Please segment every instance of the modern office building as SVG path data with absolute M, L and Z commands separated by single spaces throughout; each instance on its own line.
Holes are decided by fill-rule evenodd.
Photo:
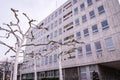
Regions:
M 61 53 L 63 50 L 62 57 L 62 69 L 63 79 L 66 80 L 92 80 L 94 71 L 97 72 L 98 76 L 101 80 L 120 80 L 120 6 L 118 0 L 69 0 L 66 2 L 47 17 L 37 25 L 44 28 L 48 28 L 48 32 L 44 29 L 33 29 L 32 32 L 35 38 L 35 39 L 32 40 L 28 39 L 27 42 L 28 44 L 32 43 L 37 44 L 43 44 L 47 43 L 52 40 L 55 41 L 59 42 L 63 44 L 73 41 L 73 39 L 83 43 L 85 44 L 77 44 L 77 42 L 74 46 L 70 45 L 62 45 L 61 49 Z M 23 80 L 33 80 L 34 78 L 34 69 L 36 66 L 37 76 L 38 80 L 58 80 L 59 76 L 59 65 L 58 56 L 60 55 L 60 51 L 56 46 L 51 44 L 42 46 L 36 46 L 26 47 L 24 59 L 25 61 L 29 60 L 29 62 L 23 64 L 21 75 Z M 33 52 L 35 56 L 40 58 L 36 58 L 36 65 L 35 67 L 34 60 L 29 56 L 31 55 L 25 55 L 29 53 Z M 36 55 L 40 53 L 41 53 L 41 55 L 46 55 L 42 57 L 43 56 L 38 55 Z M 34 57 L 33 54 L 32 57 Z M 75 49 L 72 48 L 74 47 Z

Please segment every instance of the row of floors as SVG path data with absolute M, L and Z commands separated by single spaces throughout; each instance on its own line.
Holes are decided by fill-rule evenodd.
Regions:
M 80 66 L 65 68 L 62 69 L 63 79 L 64 80 L 94 80 L 92 79 L 96 77 L 99 78 L 99 80 L 120 80 L 120 69 L 118 65 L 120 65 L 120 64 L 117 63 L 120 63 L 120 62 L 110 62 L 112 63 L 97 64 L 92 65 Z M 57 69 L 55 70 L 39 71 L 37 71 L 37 80 L 59 80 L 59 70 Z M 26 74 L 20 73 L 22 74 L 18 75 L 18 80 L 22 79 L 23 80 L 34 80 L 34 72 L 30 73 L 24 73 Z M 94 71 L 97 74 L 95 75 L 94 76 Z M 113 65 L 110 65 L 111 64 Z

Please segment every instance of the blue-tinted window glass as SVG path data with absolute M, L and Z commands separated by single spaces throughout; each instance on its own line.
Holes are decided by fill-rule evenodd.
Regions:
M 103 5 L 99 7 L 98 8 L 98 13 L 101 14 L 105 12 Z
M 75 21 L 75 26 L 81 25 L 80 24 L 79 19 L 78 17 Z
M 80 39 L 81 39 L 81 33 L 79 32 L 77 32 L 76 35 L 77 40 Z
M 78 50 L 78 56 L 82 56 L 83 55 L 82 51 L 82 47 L 78 47 L 77 52 Z
M 87 21 L 87 19 L 86 15 L 83 15 L 82 17 L 82 21 L 83 23 Z
M 89 12 L 90 18 L 91 19 L 95 17 L 95 15 L 94 11 L 90 11 L 92 12 Z
M 91 50 L 91 46 L 92 45 L 88 44 L 86 46 L 86 54 L 92 54 Z
M 78 13 L 78 8 L 77 6 L 74 10 L 74 15 L 77 15 Z
M 87 0 L 88 6 L 92 5 L 92 3 L 93 5 L 92 0 Z
M 77 0 L 73 0 L 73 4 L 77 3 Z
M 80 8 L 81 12 L 83 10 L 85 10 L 85 4 L 83 2 L 80 6 Z
M 90 35 L 89 34 L 88 28 L 86 29 L 84 29 L 84 35 L 85 37 Z
M 110 51 L 115 49 L 113 42 L 112 37 L 105 39 L 105 42 L 107 50 Z
M 92 27 L 92 31 L 93 33 L 97 33 L 98 32 L 98 28 L 97 25 L 93 25 Z
M 108 29 L 109 27 L 109 25 L 107 20 L 105 20 L 101 22 L 102 28 L 102 30 Z
M 97 52 L 98 53 L 102 51 L 102 49 L 100 41 L 99 41 L 95 42 L 96 53 Z

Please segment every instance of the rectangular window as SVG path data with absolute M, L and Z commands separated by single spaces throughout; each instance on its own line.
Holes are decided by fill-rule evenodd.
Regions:
M 52 62 L 52 56 L 53 55 L 49 56 L 49 64 L 53 63 Z
M 88 28 L 86 29 L 84 29 L 84 35 L 85 37 L 90 35 L 89 34 Z
M 109 21 L 105 20 L 101 22 L 102 28 L 102 30 L 104 30 L 109 28 L 108 22 Z
M 92 3 L 93 5 L 92 0 L 87 0 L 88 6 L 92 5 Z
M 49 37 L 49 39 L 52 39 L 53 37 L 53 33 L 51 33 Z
M 50 30 L 52 30 L 54 26 L 53 22 L 50 27 Z
M 105 42 L 107 50 L 108 51 L 110 51 L 115 49 L 112 38 L 111 37 L 106 39 L 105 38 Z
M 102 49 L 100 41 L 98 41 L 94 43 L 95 45 L 96 51 L 97 53 L 102 52 Z
M 48 56 L 46 56 L 45 59 L 45 65 L 49 64 L 48 63 Z
M 62 9 L 59 9 L 59 16 L 62 12 Z
M 81 25 L 80 24 L 79 19 L 78 17 L 75 21 L 75 26 Z
M 86 67 L 80 67 L 80 72 L 81 80 L 87 80 L 87 78 Z
M 57 62 L 57 58 L 58 58 L 57 54 L 54 54 L 54 62 Z
M 77 40 L 81 39 L 81 33 L 79 32 L 76 33 L 76 38 Z
M 103 5 L 99 7 L 98 8 L 98 13 L 101 14 L 105 12 Z
M 73 4 L 77 3 L 77 0 L 73 0 Z
M 80 6 L 81 11 L 84 10 L 85 10 L 85 6 L 83 2 Z
M 62 28 L 60 28 L 59 31 L 59 35 L 63 34 L 62 33 Z
M 54 37 L 58 36 L 57 35 L 57 29 L 54 33 Z
M 82 52 L 82 47 L 78 47 L 77 52 L 78 50 L 78 56 L 82 56 L 83 55 Z
M 48 17 L 48 22 L 50 22 L 50 17 Z
M 74 15 L 77 15 L 78 13 L 78 8 L 77 6 L 74 10 Z
M 55 17 L 57 17 L 57 12 L 55 12 Z
M 97 33 L 98 32 L 98 28 L 96 24 L 92 26 L 92 31 L 93 33 Z
M 82 17 L 82 21 L 83 23 L 87 21 L 87 19 L 86 15 L 83 15 Z
M 91 47 L 90 43 L 89 45 L 88 43 L 86 46 L 86 53 L 87 55 L 92 54 Z
M 95 14 L 93 10 L 90 12 L 89 11 L 90 19 L 91 19 L 95 17 Z
M 62 18 L 59 18 L 59 26 L 62 22 Z
M 54 24 L 54 27 L 58 26 L 57 25 L 57 19 Z

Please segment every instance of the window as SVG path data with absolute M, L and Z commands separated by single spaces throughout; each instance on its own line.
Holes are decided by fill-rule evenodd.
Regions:
M 51 15 L 51 20 L 53 20 L 54 16 L 55 15 Z
M 93 44 L 95 44 L 96 52 L 98 53 L 102 51 L 101 45 L 100 41 L 98 41 Z
M 50 17 L 48 17 L 48 22 L 50 22 Z
M 57 54 L 54 54 L 54 62 L 57 62 L 57 58 L 58 58 Z
M 96 0 L 96 2 L 99 1 L 101 0 Z
M 105 12 L 103 5 L 99 7 L 98 8 L 98 13 L 101 14 Z
M 83 23 L 87 21 L 87 19 L 86 15 L 83 15 L 82 17 L 82 21 Z
M 92 54 L 91 49 L 91 48 L 90 44 L 87 44 L 86 47 L 86 52 L 87 56 L 88 54 Z
M 84 29 L 84 35 L 85 37 L 90 35 L 89 34 L 88 28 L 86 29 Z
M 79 19 L 78 17 L 75 21 L 75 26 L 81 25 L 80 24 Z
M 49 29 L 50 30 L 54 29 L 53 28 L 53 23 L 52 23 Z
M 77 3 L 77 0 L 73 0 L 73 4 Z
M 87 76 L 86 67 L 82 67 L 80 68 L 81 74 L 81 79 L 83 80 L 87 80 Z
M 110 51 L 115 49 L 112 38 L 111 37 L 106 39 L 105 38 L 105 42 L 107 50 Z
M 85 10 L 85 6 L 83 2 L 80 6 L 81 11 L 84 10 Z
M 93 5 L 92 0 L 87 0 L 88 6 L 92 5 L 92 3 Z
M 49 39 L 52 39 L 53 37 L 53 33 L 51 33 L 49 37 Z
M 76 33 L 76 38 L 77 40 L 81 39 L 81 33 L 79 32 Z
M 57 25 L 57 19 L 54 24 L 54 27 L 58 26 Z
M 57 35 L 57 29 L 54 33 L 54 37 L 58 36 Z
M 105 20 L 101 22 L 102 28 L 102 30 L 104 30 L 109 28 L 108 22 L 109 21 Z
M 93 25 L 92 27 L 92 31 L 93 33 L 97 33 L 98 31 L 97 25 Z
M 78 8 L 77 6 L 74 10 L 74 15 L 77 15 L 78 13 Z
M 62 22 L 62 18 L 59 18 L 59 26 Z
M 91 19 L 95 17 L 95 14 L 93 10 L 90 12 L 89 11 L 90 19 Z
M 60 28 L 59 31 L 59 35 L 63 34 L 62 33 L 62 28 Z
M 57 12 L 55 12 L 55 17 L 57 17 Z
M 52 62 L 52 54 L 49 58 L 49 64 L 53 63 Z
M 62 9 L 59 9 L 59 16 L 62 12 Z
M 83 55 L 82 52 L 82 47 L 78 47 L 77 52 L 78 50 L 78 56 L 82 56 Z
M 45 59 L 45 65 L 49 64 L 48 63 L 48 56 L 46 56 Z

